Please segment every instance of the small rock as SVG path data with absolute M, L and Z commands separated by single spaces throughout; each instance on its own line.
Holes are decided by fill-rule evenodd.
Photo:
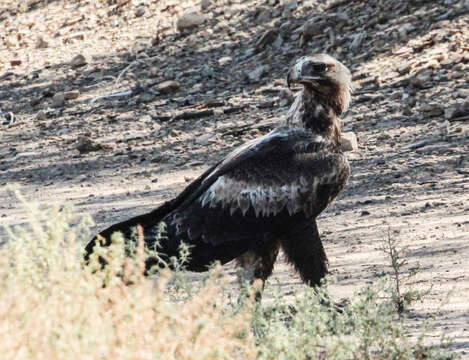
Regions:
M 225 56 L 223 57 L 218 60 L 218 64 L 221 66 L 225 66 L 231 64 L 233 60 L 232 57 L 228 56 Z
M 180 131 L 173 129 L 170 132 L 170 136 L 175 137 L 179 136 L 181 133 Z
M 465 88 L 461 88 L 456 90 L 458 96 L 462 98 L 469 98 L 469 89 Z
M 265 100 L 260 102 L 259 102 L 257 106 L 258 108 L 263 109 L 268 108 L 272 108 L 274 105 L 274 100 Z
M 279 29 L 280 35 L 284 38 L 288 38 L 290 34 L 291 30 L 291 25 L 292 25 L 290 21 L 286 21 L 280 25 Z
M 22 64 L 22 61 L 18 59 L 14 59 L 16 60 L 11 60 L 10 62 L 11 66 L 18 66 Z
M 412 64 L 408 61 L 401 61 L 397 66 L 397 70 L 401 75 L 406 74 L 411 70 L 412 66 Z
M 259 24 L 263 24 L 268 22 L 271 20 L 272 16 L 272 11 L 270 7 L 263 6 L 259 6 L 256 10 L 257 10 L 256 22 Z
M 35 49 L 40 49 L 47 48 L 49 46 L 48 42 L 46 42 L 41 36 L 37 41 L 35 47 L 37 48 Z
M 177 27 L 178 31 L 182 31 L 188 29 L 198 26 L 204 23 L 206 19 L 206 15 L 191 11 L 184 14 L 178 19 L 177 23 Z
M 289 103 L 287 99 L 281 99 L 278 104 L 280 107 L 284 107 L 289 105 Z
M 284 89 L 279 92 L 280 103 L 279 101 L 279 106 L 285 106 L 289 105 L 294 101 L 295 97 L 293 93 L 288 89 Z
M 444 112 L 443 108 L 440 105 L 436 104 L 423 104 L 420 108 L 420 110 L 426 113 L 427 115 L 432 116 L 438 116 L 443 114 Z
M 87 64 L 86 58 L 81 54 L 78 54 L 71 60 L 70 65 L 74 67 L 78 67 L 83 66 Z
M 146 103 L 153 102 L 151 101 L 155 100 L 156 96 L 155 94 L 148 92 L 144 92 L 140 94 L 139 99 L 141 102 Z
M 451 119 L 457 116 L 459 109 L 456 107 L 452 106 L 444 109 L 444 115 L 445 119 Z
M 208 9 L 211 4 L 211 0 L 201 0 L 200 5 L 202 11 L 204 11 Z
M 177 91 L 180 87 L 180 83 L 174 80 L 168 80 L 161 83 L 156 86 L 156 90 L 162 94 L 166 94 L 171 93 Z
M 223 115 L 224 113 L 223 109 L 213 109 L 213 116 L 215 117 L 219 117 Z
M 414 88 L 419 89 L 423 89 L 427 85 L 430 80 L 430 76 L 426 75 L 419 75 L 415 77 L 413 77 L 410 81 L 410 85 Z
M 224 15 L 224 16 L 226 19 L 230 19 L 238 13 L 240 12 L 240 8 L 236 6 L 228 6 L 230 7 L 225 7 L 223 11 Z
M 262 35 L 257 42 L 256 41 L 255 47 L 260 50 L 264 49 L 266 45 L 273 43 L 276 38 L 278 34 L 278 30 L 276 29 L 267 29 Z
M 40 155 L 40 153 L 36 152 L 24 152 L 22 153 L 18 153 L 13 157 L 13 161 L 16 161 L 20 159 L 25 158 L 32 157 Z
M 153 78 L 156 77 L 157 77 L 161 75 L 161 72 L 159 68 L 157 67 L 151 67 L 150 71 L 149 72 L 149 76 Z
M 141 6 L 136 9 L 135 14 L 136 17 L 140 17 L 144 15 L 145 14 L 145 10 L 146 10 L 144 6 Z
M 317 35 L 322 33 L 324 28 L 324 24 L 323 23 L 319 21 L 320 20 L 316 18 L 308 21 L 303 25 L 303 36 L 305 40 L 308 40 Z
M 254 69 L 255 70 L 250 71 L 247 75 L 250 81 L 254 82 L 258 82 L 269 70 L 269 67 L 266 65 L 259 65 L 259 66 Z
M 354 51 L 358 50 L 361 46 L 362 43 L 366 36 L 366 32 L 360 32 L 354 35 L 352 43 L 350 44 L 350 48 Z
M 138 121 L 141 123 L 146 123 L 150 122 L 152 123 L 153 121 L 151 115 L 147 114 L 145 114 L 140 117 Z
M 406 23 L 399 26 L 398 31 L 399 35 L 401 39 L 405 39 L 407 38 L 407 34 L 415 29 L 415 25 L 414 27 L 411 23 Z
M 34 107 L 35 106 L 39 104 L 43 99 L 43 96 L 36 96 L 38 97 L 33 97 L 30 102 L 30 105 Z
M 392 138 L 393 137 L 389 134 L 384 132 L 379 135 L 378 134 L 377 140 L 388 140 Z
M 350 151 L 357 150 L 358 148 L 358 142 L 356 134 L 353 132 L 344 132 L 341 137 L 340 139 L 340 143 L 342 151 Z
M 364 209 L 361 213 L 361 216 L 365 216 L 370 215 L 370 212 L 365 210 Z
M 96 142 L 92 140 L 88 137 L 79 137 L 75 146 L 75 147 L 80 153 L 81 154 L 102 150 L 108 149 L 111 147 L 108 145 L 104 145 Z
M 278 50 L 281 49 L 284 42 L 284 41 L 283 37 L 279 34 L 278 34 L 275 39 L 276 40 L 272 42 L 272 46 L 276 49 Z
M 336 12 L 338 13 L 333 13 L 329 15 L 329 18 L 333 21 L 339 23 L 347 23 L 350 21 L 350 17 L 347 12 Z
M 84 40 L 85 38 L 86 33 L 82 32 L 79 32 L 71 34 L 69 36 L 64 39 L 65 44 L 66 43 L 71 41 L 72 40 Z
M 52 98 L 52 106 L 55 107 L 63 107 L 65 103 L 65 97 L 64 93 L 56 93 Z
M 208 133 L 197 137 L 195 140 L 196 143 L 199 144 L 204 145 L 208 144 L 208 142 L 217 134 L 212 133 Z
M 36 115 L 36 119 L 39 120 L 43 120 L 47 119 L 50 112 L 46 110 L 40 110 Z
M 291 17 L 298 6 L 298 2 L 296 1 L 291 1 L 285 5 L 282 13 L 282 17 L 285 18 Z
M 80 95 L 80 91 L 78 90 L 71 90 L 73 91 L 68 91 L 64 93 L 64 96 L 65 100 L 70 100 L 77 99 Z
M 2 125 L 12 125 L 15 121 L 16 118 L 15 115 L 11 112 L 7 113 L 3 113 L 5 114 L 0 113 L 0 120 Z

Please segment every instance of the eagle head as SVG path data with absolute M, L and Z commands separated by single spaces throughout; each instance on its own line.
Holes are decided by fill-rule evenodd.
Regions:
M 336 59 L 326 54 L 315 54 L 310 56 L 305 56 L 297 60 L 287 75 L 287 83 L 289 88 L 292 83 L 298 83 L 303 85 L 305 92 L 310 93 L 322 103 L 331 107 L 338 116 L 346 111 L 349 105 L 352 91 L 352 81 L 351 74 L 348 68 Z

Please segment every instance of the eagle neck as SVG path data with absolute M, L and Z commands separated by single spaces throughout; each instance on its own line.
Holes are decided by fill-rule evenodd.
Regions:
M 302 99 L 302 104 L 301 121 L 304 128 L 316 134 L 320 135 L 324 138 L 332 142 L 335 148 L 339 149 L 339 145 L 341 132 L 341 122 L 336 113 L 337 109 L 333 107 L 328 99 L 324 99 L 318 96 L 315 93 L 305 90 L 301 93 Z

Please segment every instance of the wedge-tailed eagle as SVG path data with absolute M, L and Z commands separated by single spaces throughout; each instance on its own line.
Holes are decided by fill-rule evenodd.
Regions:
M 271 275 L 280 247 L 307 285 L 318 285 L 327 272 L 327 260 L 315 219 L 333 200 L 345 186 L 350 172 L 349 164 L 340 149 L 341 122 L 338 117 L 349 107 L 352 86 L 350 71 L 340 62 L 324 53 L 300 58 L 289 71 L 287 79 L 288 86 L 293 83 L 301 84 L 303 88 L 287 114 L 282 125 L 266 135 L 240 146 L 218 163 L 210 168 L 188 186 L 176 197 L 150 212 L 113 225 L 99 234 L 109 240 L 112 233 L 119 231 L 129 238 L 133 226 L 142 225 L 145 245 L 152 248 L 157 240 L 161 222 L 166 225 L 164 236 L 160 237 L 158 250 L 163 260 L 179 254 L 179 246 L 183 242 L 190 246 L 190 256 L 185 268 L 191 271 L 206 271 L 213 262 L 218 261 L 224 264 L 234 259 L 255 278 L 264 281 Z M 92 253 L 97 236 L 86 245 L 86 258 Z M 148 269 L 158 261 L 150 257 L 146 264 Z

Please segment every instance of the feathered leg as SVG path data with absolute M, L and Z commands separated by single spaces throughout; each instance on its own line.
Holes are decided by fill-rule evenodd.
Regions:
M 275 262 L 279 252 L 280 242 L 276 241 L 264 245 L 255 250 L 249 251 L 242 255 L 237 259 L 238 265 L 240 265 L 242 269 L 240 280 L 241 284 L 247 280 L 252 284 L 257 287 L 255 296 L 257 301 L 261 300 L 265 282 L 272 273 Z
M 294 233 L 288 235 L 288 238 L 281 239 L 281 244 L 289 262 L 292 263 L 304 282 L 311 286 L 319 286 L 321 279 L 328 273 L 327 266 L 328 262 L 319 234 L 317 227 L 316 220 L 312 220 L 312 222 L 299 229 L 295 229 Z

